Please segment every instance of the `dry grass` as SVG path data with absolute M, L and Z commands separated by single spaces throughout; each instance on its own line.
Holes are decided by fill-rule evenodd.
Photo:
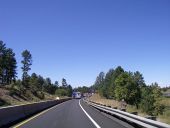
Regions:
M 119 102 L 115 100 L 107 99 L 100 96 L 98 95 L 100 94 L 94 94 L 91 98 L 90 96 L 90 100 L 95 102 L 98 103 L 108 106 L 111 106 L 112 108 L 116 107 L 119 108 L 120 106 L 120 102 Z M 159 115 L 157 118 L 158 121 L 163 122 L 169 124 L 170 124 L 170 98 L 162 98 L 161 103 L 165 105 L 166 106 L 165 111 L 163 115 Z M 138 112 L 138 115 L 144 117 L 148 114 L 142 112 L 140 109 L 136 109 L 136 107 L 131 105 L 127 105 L 126 111 L 130 113 L 133 112 Z
M 98 103 L 108 106 L 115 107 L 119 107 L 120 105 L 120 103 L 118 101 L 110 99 L 107 99 L 102 97 L 97 94 L 94 94 L 91 98 L 90 96 L 90 100 L 95 102 Z
M 43 100 L 35 96 L 29 91 L 27 91 L 27 94 L 20 96 L 15 94 L 11 95 L 10 94 L 10 90 L 9 90 L 6 88 L 0 88 L 0 107 L 4 106 L 15 105 L 27 104 L 35 102 L 45 101 L 48 100 L 52 100 L 56 99 L 56 96 L 48 94 L 49 93 L 44 93 L 44 98 Z
M 170 124 L 170 109 L 169 109 L 165 111 L 163 115 L 159 115 L 157 120 L 161 122 L 168 123 L 166 124 Z
M 163 114 L 164 115 L 159 115 L 158 118 L 159 121 L 164 122 L 170 124 L 170 98 L 165 98 L 164 96 L 161 101 L 162 104 L 165 105 L 165 110 Z
M 170 107 L 170 98 L 164 97 L 161 99 L 161 103 L 167 107 Z

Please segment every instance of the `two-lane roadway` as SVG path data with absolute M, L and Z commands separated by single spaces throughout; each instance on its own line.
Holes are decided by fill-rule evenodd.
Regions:
M 91 107 L 85 103 L 81 100 L 73 99 L 74 100 L 67 101 L 61 104 L 55 106 L 26 120 L 13 127 L 16 128 L 134 128 L 128 124 L 113 117 L 110 117 L 106 115 Z

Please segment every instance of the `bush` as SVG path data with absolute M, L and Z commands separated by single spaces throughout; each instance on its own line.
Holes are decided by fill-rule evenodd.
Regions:
M 155 111 L 154 115 L 158 115 L 158 114 L 162 115 L 165 109 L 165 106 L 164 105 L 159 103 L 160 102 L 156 102 L 154 105 L 155 107 Z
M 44 99 L 45 97 L 44 93 L 39 91 L 39 92 L 36 93 L 36 96 L 40 99 Z
M 160 114 L 163 114 L 165 107 L 165 106 L 160 103 L 161 94 L 160 91 L 161 93 L 160 89 L 156 83 L 154 84 L 150 85 L 152 86 L 143 87 L 141 93 L 142 91 L 142 99 L 140 105 L 140 106 L 144 113 L 145 111 L 147 114 L 156 116 Z
M 57 89 L 55 93 L 57 96 L 67 96 L 67 90 L 63 89 Z

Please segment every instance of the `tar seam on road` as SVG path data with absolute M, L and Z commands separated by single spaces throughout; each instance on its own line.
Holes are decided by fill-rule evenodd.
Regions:
M 37 117 L 47 112 L 52 109 L 53 109 L 62 104 L 66 102 L 64 102 L 59 104 L 58 104 L 50 108 L 43 111 L 28 119 L 24 121 L 13 127 L 11 128 L 18 128 L 23 125 Z
M 101 128 L 92 118 L 84 109 L 81 105 L 80 103 L 80 99 L 79 101 L 79 105 L 83 111 L 86 115 L 96 127 L 97 128 Z

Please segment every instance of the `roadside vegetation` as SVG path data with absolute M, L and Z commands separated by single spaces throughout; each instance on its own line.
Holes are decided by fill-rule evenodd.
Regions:
M 108 106 L 112 107 L 113 108 L 120 109 L 121 103 L 120 101 L 112 99 L 108 99 L 99 95 L 100 94 L 96 93 L 89 98 L 90 100 L 95 102 L 98 103 Z M 165 107 L 163 114 L 159 114 L 157 117 L 157 120 L 161 122 L 163 122 L 169 124 L 170 124 L 170 104 L 167 104 L 169 103 L 170 103 L 170 98 L 165 98 L 167 99 L 162 98 L 161 102 L 164 106 L 164 102 L 169 102 L 168 103 L 165 103 L 168 105 L 166 106 Z M 126 111 L 130 113 L 135 112 L 137 112 L 139 116 L 145 117 L 149 115 L 147 113 L 142 111 L 142 109 L 138 108 L 137 110 L 136 106 L 127 104 L 127 106 Z
M 96 79 L 95 84 L 92 86 L 100 96 L 98 100 L 94 98 L 93 100 L 95 100 L 98 102 L 102 102 L 107 105 L 114 107 L 120 107 L 116 105 L 118 105 L 123 99 L 127 104 L 127 111 L 132 112 L 137 111 L 140 115 L 144 115 L 157 116 L 158 120 L 162 121 L 166 123 L 170 123 L 169 120 L 170 120 L 169 111 L 170 104 L 167 102 L 169 102 L 169 98 L 165 98 L 163 95 L 162 91 L 166 89 L 162 89 L 157 83 L 154 83 L 150 85 L 146 85 L 144 79 L 143 75 L 138 71 L 134 72 L 129 71 L 125 71 L 121 66 L 119 66 L 115 69 L 111 69 L 105 74 L 104 72 L 100 72 Z
M 68 82 L 63 77 L 61 86 L 59 86 L 58 80 L 54 83 L 52 83 L 50 78 L 45 78 L 39 74 L 33 73 L 29 76 L 29 72 L 31 69 L 32 61 L 33 63 L 32 55 L 29 50 L 25 50 L 21 53 L 22 59 L 21 63 L 23 67 L 19 67 L 22 69 L 22 77 L 21 79 L 17 79 L 17 61 L 15 57 L 15 54 L 11 48 L 7 48 L 5 43 L 2 42 L 4 41 L 0 41 L 0 106 L 2 106 L 18 104 L 28 103 L 38 101 L 45 100 L 54 99 L 57 97 L 55 96 L 64 97 L 70 97 L 72 93 L 72 86 L 66 83 Z

